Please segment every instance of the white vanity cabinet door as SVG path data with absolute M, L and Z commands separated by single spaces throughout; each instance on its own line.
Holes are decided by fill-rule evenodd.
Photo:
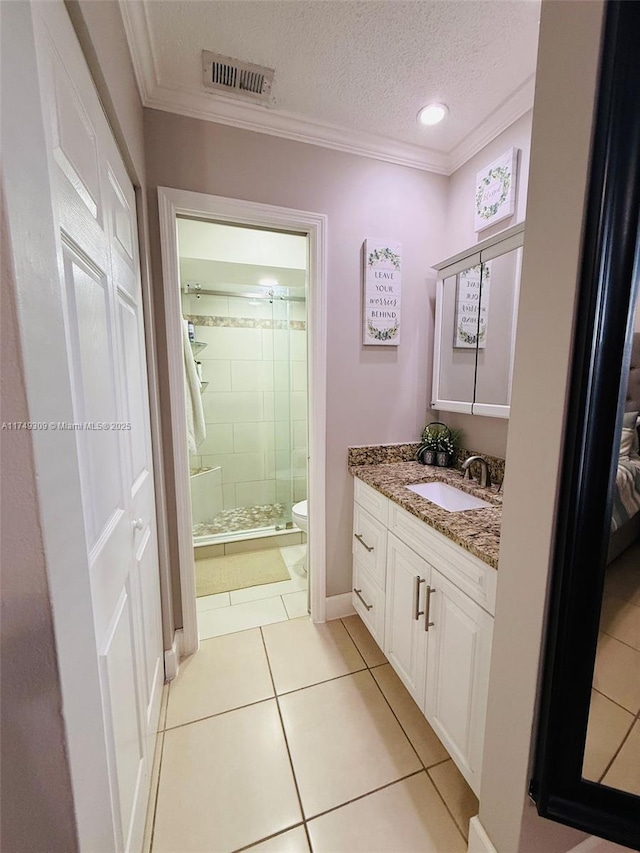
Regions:
M 393 535 L 389 533 L 387 547 L 387 571 L 384 651 L 393 667 L 419 706 L 423 708 L 427 662 L 427 638 L 423 614 L 426 597 L 426 588 L 430 581 L 432 569 L 427 563 Z
M 492 617 L 436 570 L 432 569 L 431 584 L 430 620 L 434 623 L 428 633 L 428 652 L 427 681 L 424 707 L 427 718 L 473 790 L 479 796 L 493 625 Z

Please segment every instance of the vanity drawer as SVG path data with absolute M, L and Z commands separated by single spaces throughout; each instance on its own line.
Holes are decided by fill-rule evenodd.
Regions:
M 440 572 L 490 614 L 494 615 L 497 578 L 497 571 L 443 535 L 391 501 L 389 509 L 389 530 L 403 542 Z
M 371 487 L 364 483 L 356 477 L 354 481 L 354 498 L 356 502 L 386 527 L 388 522 L 388 515 L 389 499 Z
M 356 611 L 382 650 L 384 640 L 385 598 L 385 593 L 371 578 L 366 568 L 358 558 L 354 556 L 353 567 L 353 580 L 352 603 Z
M 357 503 L 354 506 L 352 552 L 355 560 L 359 561 L 361 565 L 365 567 L 372 578 L 383 590 L 385 586 L 387 542 L 387 530 L 385 526 Z

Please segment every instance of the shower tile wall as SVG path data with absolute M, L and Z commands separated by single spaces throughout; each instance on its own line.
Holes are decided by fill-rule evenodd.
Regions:
M 221 467 L 223 504 L 226 509 L 300 500 L 306 498 L 307 415 L 306 406 L 306 346 L 305 309 L 303 303 L 289 303 L 290 328 L 274 328 L 272 307 L 268 300 L 253 300 L 230 297 L 182 295 L 183 315 L 191 317 L 196 327 L 196 339 L 208 345 L 196 356 L 202 363 L 203 380 L 209 383 L 202 396 L 207 432 L 207 437 L 190 460 L 191 467 Z M 293 494 L 290 477 L 276 479 L 276 473 L 286 471 L 293 466 Z

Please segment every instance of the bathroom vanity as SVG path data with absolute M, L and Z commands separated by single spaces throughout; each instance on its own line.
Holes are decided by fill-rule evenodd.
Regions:
M 501 496 L 463 481 L 459 470 L 433 469 L 414 462 L 350 467 L 355 477 L 353 527 L 353 605 L 473 790 L 479 795 L 496 588 L 501 506 Z M 488 506 L 470 511 L 450 512 L 421 497 L 406 486 L 431 481 L 445 483 L 484 500 Z
M 509 418 L 513 362 L 524 229 L 523 222 L 433 266 L 438 272 L 436 299 L 432 409 L 503 418 Z

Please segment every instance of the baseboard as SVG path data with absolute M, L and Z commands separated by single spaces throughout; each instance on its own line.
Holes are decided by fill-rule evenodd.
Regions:
M 165 681 L 172 681 L 178 674 L 180 659 L 182 655 L 182 639 L 183 633 L 182 629 L 178 629 L 174 633 L 173 643 L 171 649 L 165 651 L 164 655 L 165 675 Z
M 476 816 L 470 820 L 469 830 L 468 853 L 498 853 L 488 836 L 478 817 Z
M 328 621 L 352 615 L 355 613 L 352 603 L 352 598 L 351 593 L 347 593 L 339 595 L 326 597 L 326 620 Z

